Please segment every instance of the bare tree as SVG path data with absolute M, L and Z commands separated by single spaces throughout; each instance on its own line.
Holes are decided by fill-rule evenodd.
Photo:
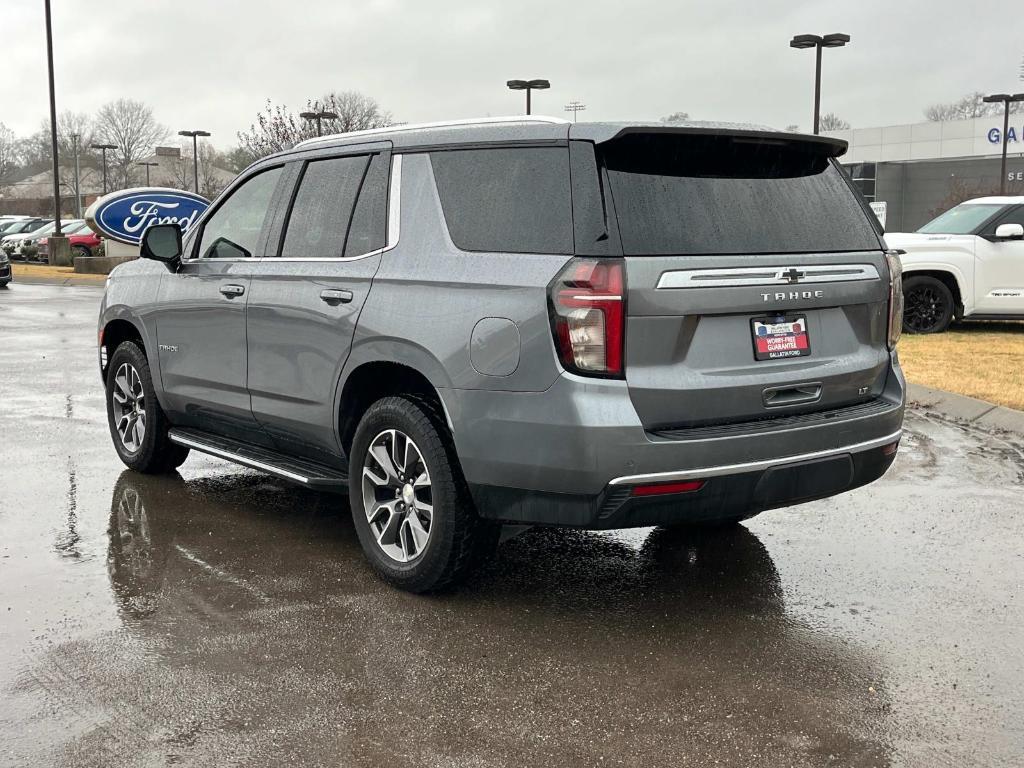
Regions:
M 96 120 L 96 134 L 103 142 L 117 145 L 114 162 L 113 189 L 122 188 L 130 185 L 138 161 L 152 152 L 153 147 L 167 136 L 169 130 L 157 123 L 149 106 L 139 101 L 122 98 L 104 105 L 98 112 Z
M 785 127 L 786 132 L 795 133 L 799 132 L 799 125 L 795 124 L 790 124 Z
M 848 130 L 851 126 L 848 122 L 842 119 L 833 113 L 826 113 L 820 117 L 819 124 L 820 131 L 831 131 Z
M 391 113 L 383 111 L 376 99 L 356 91 L 330 92 L 317 101 L 307 102 L 310 111 L 324 110 L 338 114 L 337 120 L 323 121 L 324 132 L 339 133 L 385 127 L 393 122 Z M 313 126 L 309 126 L 311 133 L 315 133 Z
M 966 95 L 954 102 L 934 104 L 924 109 L 924 114 L 927 120 L 936 122 L 984 117 L 1002 116 L 1004 108 L 1002 103 L 987 103 L 983 101 L 985 93 L 977 91 Z M 1024 110 L 1024 104 L 1018 102 L 1010 104 L 1010 113 L 1016 113 Z
M 662 123 L 670 124 L 687 122 L 690 118 L 689 113 L 680 111 L 661 118 Z
M 221 156 L 208 142 L 199 142 L 198 147 L 198 161 L 199 193 L 211 201 L 224 187 L 223 174 L 219 172 L 218 168 Z M 182 142 L 180 158 L 172 164 L 171 169 L 173 183 L 178 188 L 191 191 L 195 189 L 194 168 L 192 152 L 192 146 L 190 142 Z
M 4 124 L 0 122 L 0 188 L 7 186 L 11 181 L 12 173 L 19 167 L 21 159 L 20 145 L 14 133 Z
M 257 115 L 257 120 L 248 131 L 237 133 L 240 144 L 239 151 L 251 161 L 291 148 L 300 141 L 316 136 L 316 123 L 304 121 L 284 105 L 274 105 L 268 100 L 263 111 Z M 371 97 L 354 91 L 328 93 L 320 99 L 307 101 L 306 111 L 328 111 L 338 115 L 337 119 L 322 121 L 322 127 L 325 133 L 336 133 L 382 127 L 392 124 L 392 115 L 381 108 L 377 101 Z

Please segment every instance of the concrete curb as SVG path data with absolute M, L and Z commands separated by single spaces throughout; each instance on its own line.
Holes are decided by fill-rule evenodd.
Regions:
M 68 277 L 67 278 L 59 277 L 15 275 L 8 288 L 14 288 L 19 284 L 34 284 L 77 287 L 102 287 L 106 279 L 106 275 Z
M 908 387 L 908 403 L 921 407 L 936 410 L 949 417 L 976 425 L 1008 431 L 1024 436 L 1024 411 L 996 405 L 989 402 L 945 391 L 910 383 Z

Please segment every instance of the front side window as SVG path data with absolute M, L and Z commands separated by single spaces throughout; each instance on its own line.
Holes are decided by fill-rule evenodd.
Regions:
M 983 235 L 988 236 L 994 236 L 996 228 L 1003 224 L 1020 224 L 1024 227 L 1024 206 L 1016 206 L 997 219 L 988 223 L 984 229 Z
M 281 256 L 287 258 L 334 258 L 358 256 L 383 247 L 386 197 L 386 181 L 383 158 L 379 155 L 359 155 L 311 161 L 307 164 L 297 191 L 285 233 Z
M 438 151 L 431 153 L 431 161 L 444 214 L 452 240 L 459 249 L 470 251 L 536 253 L 572 253 L 573 239 L 568 150 L 564 147 L 525 147 Z
M 250 258 L 256 255 L 260 236 L 268 213 L 275 189 L 282 172 L 281 166 L 260 173 L 250 178 L 232 192 L 204 224 L 198 250 L 199 258 Z

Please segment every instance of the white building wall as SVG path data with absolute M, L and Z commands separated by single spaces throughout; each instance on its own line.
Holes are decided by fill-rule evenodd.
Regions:
M 842 162 L 847 163 L 920 160 L 975 157 L 996 157 L 1001 153 L 1002 119 L 989 117 L 945 122 L 931 122 L 826 132 L 827 135 L 848 141 L 850 147 Z M 1024 114 L 1011 115 L 1008 136 L 1008 154 L 1012 156 L 1024 156 Z

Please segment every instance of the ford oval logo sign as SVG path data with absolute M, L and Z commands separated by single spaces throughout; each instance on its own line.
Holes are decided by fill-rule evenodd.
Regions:
M 123 190 L 109 194 L 95 201 L 86 213 L 86 219 L 90 227 L 102 235 L 128 244 L 139 244 L 146 229 L 156 224 L 178 224 L 185 234 L 196 224 L 200 216 L 209 207 L 209 201 L 199 195 L 185 191 L 162 188 L 137 188 Z

